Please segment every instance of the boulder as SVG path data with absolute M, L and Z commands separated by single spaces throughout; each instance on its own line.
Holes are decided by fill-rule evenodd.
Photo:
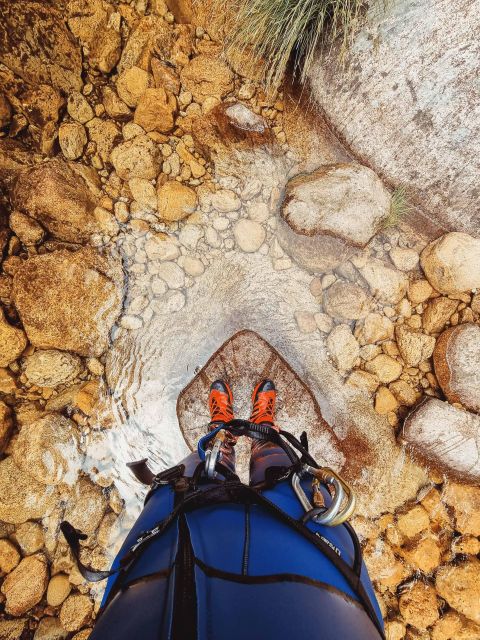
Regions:
M 20 563 L 5 579 L 1 587 L 1 591 L 5 595 L 6 601 L 5 612 L 11 615 L 20 616 L 37 604 L 42 598 L 47 586 L 48 580 L 48 566 L 46 558 L 42 553 L 24 558 Z
M 76 424 L 64 416 L 57 414 L 49 414 L 40 419 L 22 427 L 11 448 L 11 452 L 14 462 L 19 468 L 39 482 L 48 485 L 55 485 L 61 483 L 73 484 L 76 480 L 81 467 L 82 457 L 79 450 L 79 436 Z
M 439 595 L 446 600 L 449 605 L 475 623 L 480 625 L 480 609 L 478 605 L 480 601 L 480 583 L 479 579 L 480 571 L 480 561 L 475 558 L 471 558 L 460 564 L 455 566 L 445 566 L 440 568 L 436 575 L 435 585 Z
M 6 367 L 20 357 L 27 345 L 27 339 L 24 331 L 9 324 L 5 318 L 4 310 L 0 307 L 0 367 Z
M 465 233 L 452 232 L 444 235 L 429 244 L 423 251 L 421 255 L 421 265 L 430 284 L 438 291 L 444 294 L 451 294 L 464 292 L 480 287 L 480 240 Z
M 404 325 L 399 325 L 395 330 L 395 335 L 397 344 L 400 354 L 406 365 L 415 367 L 432 356 L 435 345 L 435 337 L 427 335 L 420 331 L 416 330 Z
M 364 289 L 356 284 L 348 282 L 337 281 L 330 286 L 326 291 L 323 299 L 324 311 L 335 319 L 345 322 L 353 320 L 357 320 L 366 316 L 370 308 L 371 302 Z
M 30 342 L 38 348 L 67 350 L 86 356 L 99 356 L 108 344 L 110 329 L 121 311 L 123 274 L 119 263 L 99 254 L 91 248 L 85 248 L 73 253 L 62 249 L 49 254 L 34 256 L 24 262 L 15 273 L 13 287 L 13 299 Z
M 92 233 L 98 230 L 93 214 L 96 195 L 86 180 L 79 172 L 76 165 L 67 163 L 59 159 L 53 159 L 28 169 L 20 174 L 15 184 L 12 196 L 12 203 L 15 208 L 36 220 L 53 235 L 59 239 L 75 243 L 88 241 Z M 37 185 L 43 185 L 40 190 Z
M 61 10 L 53 5 L 33 0 L 27 0 L 23 2 L 13 2 L 3 0 L 0 4 L 2 16 L 0 27 L 0 62 L 10 69 L 14 74 L 31 85 L 45 84 L 50 85 L 67 93 L 73 89 L 81 89 L 82 59 L 80 48 L 64 22 Z
M 134 122 L 140 126 L 147 132 L 155 131 L 163 133 L 168 133 L 173 129 L 177 107 L 177 102 L 175 96 L 161 87 L 146 89 L 138 101 L 135 112 L 134 118 Z
M 435 373 L 438 381 L 449 402 L 462 404 L 468 410 L 480 413 L 480 326 L 472 323 L 466 323 L 448 329 L 439 336 L 433 353 Z
M 368 168 L 354 163 L 341 163 L 323 166 L 311 173 L 297 176 L 288 182 L 282 207 L 282 217 L 297 233 L 308 236 L 313 236 L 327 234 L 339 238 L 356 247 L 364 247 L 378 230 L 390 212 L 390 195 L 374 172 Z
M 103 73 L 110 73 L 120 59 L 121 47 L 120 24 L 120 14 L 116 13 L 113 6 L 100 0 L 68 0 L 68 25 L 73 34 L 77 37 L 85 48 L 89 64 Z
M 229 68 L 219 59 L 205 54 L 200 54 L 189 61 L 183 68 L 180 75 L 181 80 L 184 90 L 192 93 L 193 97 L 196 102 L 202 103 L 209 97 L 213 96 L 220 99 L 224 97 L 233 90 L 234 86 L 233 81 L 233 74 Z
M 48 350 L 38 350 L 23 359 L 24 373 L 29 382 L 40 387 L 54 387 L 66 384 L 74 380 L 83 370 L 83 364 L 81 359 L 76 355 L 61 351 L 52 349 Z
M 478 482 L 480 478 L 480 457 L 478 445 L 478 436 L 480 429 L 480 417 L 474 414 L 460 410 L 451 405 L 436 398 L 430 398 L 418 405 L 409 415 L 405 421 L 400 440 L 412 447 L 412 451 L 444 471 L 466 481 Z
M 160 219 L 167 222 L 173 222 L 181 220 L 193 213 L 197 205 L 197 196 L 194 190 L 187 186 L 175 180 L 170 180 L 159 186 L 157 191 L 158 205 L 158 214 Z
M 148 180 L 156 178 L 160 170 L 161 164 L 161 157 L 159 147 L 146 135 L 139 135 L 134 138 L 120 144 L 113 149 L 111 153 L 110 159 L 119 177 L 123 180 L 128 181 L 134 178 L 140 178 Z
M 359 267 L 359 271 L 368 284 L 373 295 L 381 302 L 389 304 L 396 304 L 404 297 L 407 290 L 409 281 L 405 273 L 399 271 L 391 267 L 376 259 L 369 259 L 364 266 Z

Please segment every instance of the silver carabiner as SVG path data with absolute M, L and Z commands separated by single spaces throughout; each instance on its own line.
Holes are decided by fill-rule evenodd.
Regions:
M 332 470 L 328 468 L 324 468 L 316 469 L 308 465 L 304 465 L 301 474 L 296 473 L 292 475 L 292 487 L 302 506 L 306 512 L 312 511 L 313 507 L 306 495 L 301 485 L 301 475 L 308 473 L 321 482 L 334 488 L 334 494 L 331 505 L 323 513 L 313 516 L 312 519 L 315 523 L 330 526 L 337 526 L 341 524 L 351 516 L 355 508 L 355 497 L 350 487 Z M 347 501 L 343 509 L 341 508 L 346 496 Z
M 205 452 L 205 471 L 207 478 L 211 479 L 215 479 L 217 475 L 216 469 L 216 465 L 218 461 L 220 453 L 221 447 L 225 439 L 225 432 L 222 428 L 216 435 L 214 441 L 213 446 Z

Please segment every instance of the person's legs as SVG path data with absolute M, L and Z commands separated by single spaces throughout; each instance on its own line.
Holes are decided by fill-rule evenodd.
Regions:
M 225 423 L 230 421 L 234 418 L 233 407 L 233 394 L 228 384 L 221 380 L 216 380 L 211 385 L 209 397 L 209 408 L 211 419 L 209 425 L 209 430 L 215 429 Z M 233 472 L 235 472 L 235 453 L 234 446 L 236 442 L 236 438 L 227 432 L 226 437 L 220 449 L 219 461 L 227 467 Z
M 291 462 L 284 450 L 279 446 L 271 442 L 256 440 L 252 440 L 250 464 L 250 484 L 256 484 L 264 481 L 266 470 L 271 467 L 282 466 L 290 466 Z M 257 385 L 252 395 L 252 412 L 250 417 L 250 421 L 256 424 L 266 424 L 278 430 L 275 421 L 275 413 L 276 391 L 274 383 L 267 379 Z

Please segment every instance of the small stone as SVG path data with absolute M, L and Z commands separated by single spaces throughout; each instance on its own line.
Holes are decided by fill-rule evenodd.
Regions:
M 129 118 L 131 114 L 129 107 L 124 101 L 120 99 L 116 92 L 110 86 L 105 86 L 103 89 L 103 105 L 108 116 L 117 120 L 124 120 Z
M 150 181 L 140 178 L 132 178 L 128 184 L 134 200 L 143 208 L 149 211 L 155 211 L 157 208 L 157 197 L 155 188 Z
M 224 189 L 216 192 L 211 196 L 211 203 L 214 209 L 220 212 L 224 213 L 236 211 L 240 209 L 241 205 L 241 200 L 233 191 Z
M 208 97 L 213 96 L 218 98 L 222 98 L 233 90 L 233 75 L 229 68 L 222 62 L 216 58 L 201 54 L 191 59 L 187 65 L 182 69 L 180 76 L 183 89 L 191 92 L 196 102 L 203 103 Z
M 82 361 L 78 356 L 62 351 L 52 349 L 48 350 L 38 350 L 23 360 L 24 374 L 30 383 L 42 387 L 54 387 L 66 384 L 78 377 L 83 370 L 83 365 Z
M 465 233 L 457 232 L 452 232 L 444 235 L 429 244 L 423 251 L 421 255 L 421 265 L 431 285 L 440 293 L 449 294 L 465 292 L 480 287 L 480 240 Z
M 439 595 L 446 600 L 449 605 L 475 623 L 480 625 L 480 608 L 478 604 L 480 601 L 480 583 L 479 579 L 480 571 L 480 561 L 475 558 L 470 558 L 457 566 L 443 566 L 437 571 L 435 585 Z
M 20 616 L 37 604 L 42 598 L 47 586 L 48 578 L 48 567 L 46 559 L 41 553 L 24 558 L 12 572 L 8 574 L 3 583 L 1 589 L 6 598 L 6 604 L 5 609 L 6 613 L 16 616 Z
M 260 223 L 247 219 L 240 219 L 234 226 L 233 232 L 236 242 L 241 250 L 248 253 L 252 253 L 258 250 L 265 240 L 266 234 L 264 227 Z
M 323 333 L 328 333 L 332 330 L 333 326 L 333 322 L 331 318 L 327 314 L 323 313 L 314 314 L 315 321 L 319 330 Z
M 442 499 L 453 511 L 455 522 L 455 529 L 462 534 L 480 537 L 480 487 L 461 484 L 451 481 L 443 488 Z
M 464 535 L 454 539 L 452 546 L 452 551 L 457 554 L 472 555 L 478 555 L 480 552 L 480 541 L 478 538 L 471 535 Z
M 387 387 L 382 386 L 377 389 L 375 400 L 375 411 L 381 415 L 385 415 L 390 412 L 395 411 L 398 407 L 398 403 L 394 395 L 390 391 Z
M 463 626 L 465 628 L 462 624 L 462 617 L 457 612 L 450 610 L 445 613 L 434 625 L 432 629 L 431 636 L 432 640 L 448 640 L 458 638 Z
M 425 533 L 418 539 L 408 542 L 402 548 L 400 552 L 402 556 L 408 564 L 427 575 L 433 572 L 439 565 L 441 561 L 441 547 L 440 542 L 437 537 L 430 533 Z
M 147 88 L 141 96 L 137 103 L 134 118 L 134 122 L 140 126 L 147 132 L 156 131 L 162 133 L 167 133 L 171 131 L 174 125 L 177 104 L 175 96 L 163 88 Z
M 145 244 L 145 251 L 149 260 L 172 261 L 177 259 L 180 255 L 180 251 L 175 240 L 165 234 L 155 234 L 148 238 Z
M 86 132 L 84 126 L 79 123 L 63 123 L 59 128 L 58 137 L 61 150 L 64 156 L 69 160 L 74 160 L 80 158 L 83 152 L 84 148 L 88 141 Z
M 60 606 L 69 595 L 71 590 L 71 584 L 67 575 L 65 574 L 61 573 L 52 577 L 49 582 L 46 596 L 48 605 L 55 607 Z
M 157 145 L 146 135 L 139 135 L 133 139 L 120 144 L 111 151 L 111 161 L 119 177 L 123 180 L 128 181 L 134 178 L 139 178 L 150 180 L 157 177 L 160 170 L 160 152 Z
M 0 539 L 0 575 L 4 575 L 9 573 L 19 564 L 21 557 L 18 551 L 11 541 L 5 539 Z
M 373 582 L 384 588 L 391 588 L 395 589 L 409 574 L 408 570 L 400 559 L 396 558 L 390 545 L 381 539 L 376 539 L 368 543 L 364 551 L 364 559 Z
M 169 222 L 181 220 L 194 212 L 197 205 L 197 195 L 191 188 L 186 186 L 175 180 L 170 180 L 159 187 L 157 191 L 158 203 L 158 214 L 160 219 Z
M 399 316 L 401 316 L 405 318 L 410 318 L 412 313 L 411 305 L 409 301 L 405 298 L 404 298 L 398 303 L 397 308 Z
M 266 222 L 270 215 L 270 211 L 268 205 L 262 202 L 253 202 L 248 208 L 248 214 L 251 219 L 259 223 Z
M 451 316 L 456 310 L 458 305 L 458 301 L 452 300 L 446 297 L 438 297 L 430 301 L 426 306 L 423 315 L 422 321 L 423 327 L 426 332 L 435 334 L 443 331 Z
M 150 78 L 149 74 L 144 70 L 138 67 L 134 66 L 123 71 L 119 76 L 116 85 L 119 98 L 130 107 L 134 107 L 138 104 L 140 99 L 144 94 L 149 86 Z
M 101 488 L 95 484 L 88 478 L 81 478 L 74 486 L 71 494 L 67 502 L 64 518 L 74 527 L 87 534 L 92 534 L 98 527 L 104 515 L 107 504 L 106 498 Z
M 11 325 L 6 321 L 4 312 L 2 308 L 0 308 L 0 367 L 6 367 L 17 359 L 23 352 L 27 345 L 27 340 L 24 331 Z
M 404 273 L 390 267 L 378 260 L 371 259 L 363 266 L 358 269 L 367 282 L 370 288 L 372 293 L 379 301 L 392 304 L 398 303 L 404 296 L 408 287 L 408 278 Z
M 378 313 L 369 313 L 364 319 L 363 323 L 357 323 L 356 327 L 359 326 L 359 330 L 356 329 L 356 334 L 360 344 L 363 345 L 372 344 L 393 338 L 394 326 L 390 319 Z
M 33 640 L 66 640 L 68 633 L 62 626 L 59 619 L 54 617 L 45 616 L 45 617 L 41 619 L 33 637 Z
M 396 327 L 395 333 L 397 344 L 401 357 L 408 366 L 415 366 L 432 356 L 435 345 L 435 338 L 418 331 L 402 325 Z
M 89 621 L 93 612 L 93 604 L 89 597 L 85 595 L 71 595 L 63 602 L 60 614 L 60 621 L 65 630 L 70 632 L 77 631 Z
M 413 538 L 420 532 L 429 527 L 429 519 L 428 514 L 424 507 L 418 504 L 417 504 L 408 511 L 397 518 L 397 527 L 404 536 L 408 538 Z
M 459 403 L 469 410 L 480 414 L 480 380 L 478 374 L 478 370 L 480 359 L 480 326 L 472 323 L 466 323 L 446 330 L 439 337 L 436 344 L 434 354 L 434 364 L 436 377 L 442 389 L 450 403 Z
M 44 534 L 42 526 L 36 522 L 28 521 L 16 527 L 14 537 L 23 555 L 30 555 L 39 551 L 44 547 Z
M 352 333 L 349 326 L 345 324 L 340 324 L 335 327 L 328 336 L 327 341 L 327 349 L 334 363 L 339 370 L 343 372 L 347 371 L 353 368 L 359 356 L 359 345 Z
M 67 109 L 68 113 L 72 118 L 74 120 L 83 125 L 94 117 L 94 113 L 92 108 L 84 96 L 79 92 L 75 91 L 68 96 L 67 105 Z
M 352 372 L 346 382 L 348 384 L 355 387 L 366 390 L 369 394 L 373 394 L 377 389 L 379 385 L 378 379 L 373 375 L 367 372 L 361 370 L 357 370 Z
M 22 619 L 10 620 L 2 619 L 0 622 L 0 638 L 3 640 L 18 640 L 21 638 L 26 625 L 27 621 L 26 619 Z
M 390 250 L 389 254 L 392 261 L 396 268 L 402 271 L 409 271 L 414 269 L 417 265 L 419 261 L 419 256 L 416 251 L 406 248 L 395 247 Z
M 349 282 L 335 281 L 326 291 L 324 297 L 324 308 L 327 314 L 338 320 L 343 321 L 357 320 L 366 316 L 370 308 L 371 302 L 366 293 L 359 285 Z
M 12 230 L 24 245 L 29 246 L 33 246 L 42 242 L 45 236 L 45 232 L 42 226 L 31 217 L 18 211 L 13 211 L 10 216 L 9 224 Z
M 86 127 L 88 131 L 88 136 L 91 142 L 95 144 L 97 155 L 103 164 L 109 163 L 111 153 L 114 147 L 120 140 L 121 136 L 119 128 L 113 120 L 96 117 L 87 123 Z
M 295 318 L 299 332 L 307 334 L 312 333 L 317 330 L 317 326 L 314 315 L 307 311 L 300 311 L 295 311 Z
M 158 277 L 165 281 L 165 282 L 170 289 L 178 289 L 184 287 L 185 283 L 185 278 L 183 270 L 179 267 L 176 263 L 167 261 L 162 263 L 159 267 L 157 273 Z
M 416 581 L 411 583 L 403 589 L 399 599 L 399 609 L 406 623 L 420 630 L 426 629 L 437 621 L 439 617 L 438 609 L 439 605 L 436 594 L 435 589 L 430 585 L 421 581 Z
M 389 388 L 397 400 L 400 405 L 407 406 L 412 406 L 418 401 L 419 395 L 408 383 L 403 380 L 398 380 L 389 384 Z
M 42 518 L 51 510 L 56 499 L 55 493 L 49 488 L 38 482 L 18 468 L 10 456 L 0 461 L 0 520 L 13 524 L 20 524 L 30 519 Z M 15 477 L 15 484 L 10 480 Z
M 179 240 L 182 245 L 194 251 L 200 239 L 203 237 L 204 233 L 203 229 L 197 225 L 187 223 L 181 230 L 179 236 Z
M 411 302 L 415 305 L 420 304 L 426 301 L 433 293 L 433 289 L 429 282 L 424 279 L 416 280 L 410 283 L 408 289 L 408 297 Z
M 406 629 L 406 625 L 402 621 L 396 620 L 390 620 L 385 623 L 385 632 L 387 640 L 403 640 L 405 637 Z
M 185 272 L 189 275 L 193 277 L 197 277 L 203 274 L 205 268 L 201 260 L 190 256 L 186 256 L 183 265 Z
M 387 384 L 399 378 L 402 372 L 402 365 L 389 355 L 381 354 L 372 360 L 366 363 L 365 368 L 368 372 L 374 374 L 380 382 Z

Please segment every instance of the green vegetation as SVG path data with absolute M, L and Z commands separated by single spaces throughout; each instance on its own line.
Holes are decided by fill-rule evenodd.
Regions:
M 385 221 L 383 227 L 394 227 L 410 212 L 411 208 L 407 198 L 407 189 L 405 185 L 401 185 L 393 191 L 391 201 L 389 215 Z
M 318 46 L 329 47 L 338 39 L 340 43 L 340 56 L 343 57 L 359 22 L 361 9 L 365 5 L 365 0 L 232 0 L 226 4 L 227 0 L 217 0 L 217 6 L 222 5 L 231 17 L 228 31 L 227 50 L 244 52 L 247 66 L 255 70 L 262 66 L 264 83 L 270 88 L 277 88 L 283 79 L 287 66 L 291 61 L 294 67 L 294 71 L 304 82 Z

